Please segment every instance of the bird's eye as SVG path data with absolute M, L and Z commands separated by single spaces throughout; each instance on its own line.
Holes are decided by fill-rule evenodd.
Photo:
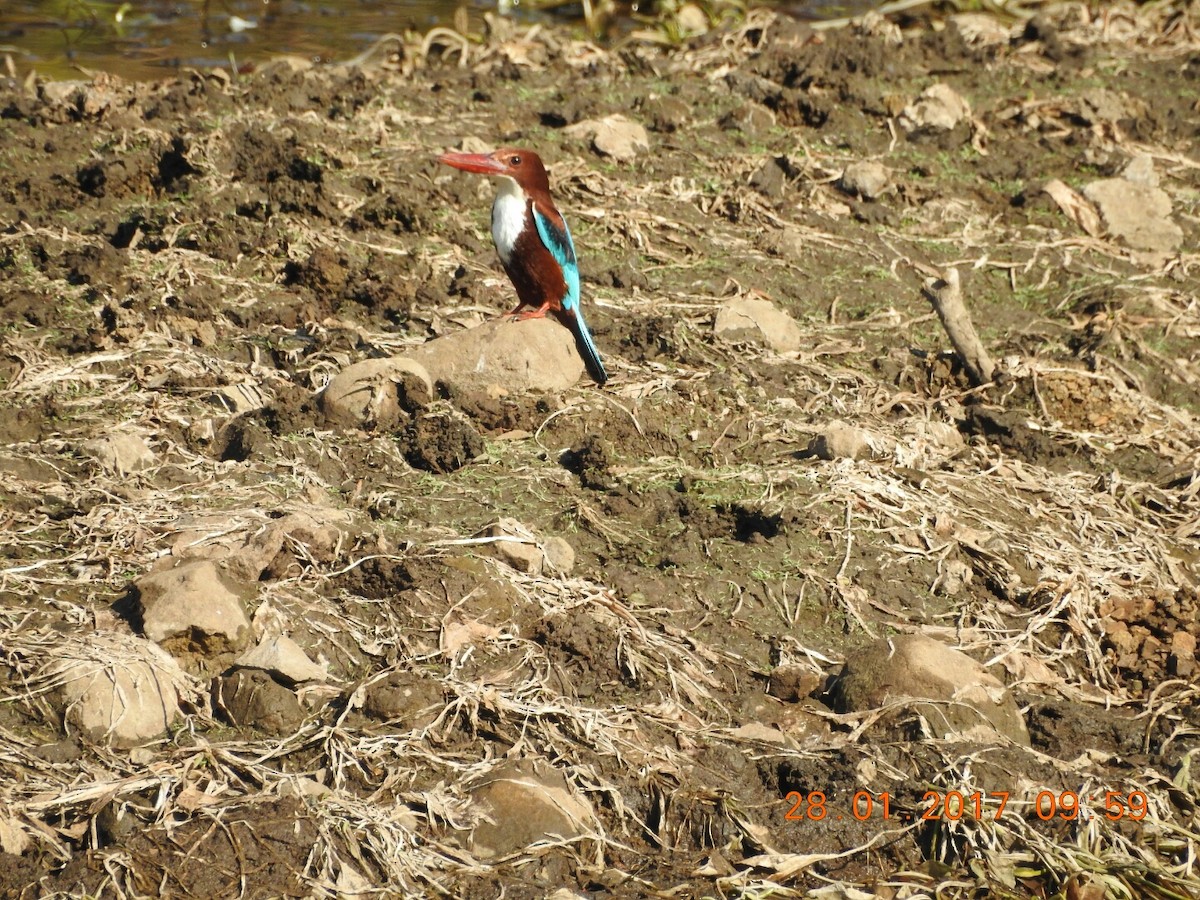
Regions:
M 510 157 L 509 164 L 515 167 L 521 165 L 521 157 L 516 155 Z

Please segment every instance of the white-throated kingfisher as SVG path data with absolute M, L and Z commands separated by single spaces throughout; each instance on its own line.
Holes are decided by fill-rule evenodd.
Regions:
M 580 304 L 580 280 L 575 251 L 568 226 L 551 199 L 547 174 L 540 157 L 530 150 L 505 148 L 486 154 L 448 152 L 438 156 L 438 161 L 464 171 L 497 176 L 501 182 L 492 209 L 491 227 L 494 243 L 503 266 L 514 286 L 519 302 L 511 314 L 521 318 L 543 317 L 551 310 L 569 327 L 575 337 L 578 350 L 592 379 L 602 386 L 608 377 L 583 316 Z

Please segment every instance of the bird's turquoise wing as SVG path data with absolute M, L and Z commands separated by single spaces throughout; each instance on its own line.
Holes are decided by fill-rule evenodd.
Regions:
M 533 216 L 538 233 L 542 241 L 561 267 L 568 294 L 561 301 L 564 309 L 575 311 L 579 310 L 580 281 L 576 255 L 569 229 L 565 220 L 555 211 L 545 211 L 536 201 L 532 203 Z
M 580 303 L 580 277 L 573 243 L 566 221 L 555 211 L 542 210 L 537 202 L 532 202 L 532 210 L 539 237 L 561 267 L 568 294 L 562 299 L 562 306 L 576 339 L 578 349 L 592 378 L 599 384 L 603 385 L 608 377 L 599 353 L 584 319 Z

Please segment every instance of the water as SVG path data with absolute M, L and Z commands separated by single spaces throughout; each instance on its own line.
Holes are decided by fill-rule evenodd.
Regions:
M 465 6 L 474 29 L 479 27 L 484 9 L 494 8 L 494 1 L 476 0 L 172 0 L 0 0 L 0 62 L 19 77 L 32 70 L 51 78 L 81 78 L 89 71 L 109 71 L 131 80 L 158 79 L 175 73 L 182 67 L 241 67 L 281 54 L 296 54 L 319 62 L 349 59 L 359 54 L 383 34 L 413 30 L 424 31 L 437 24 L 451 24 L 458 6 Z M 522 13 L 518 4 L 516 14 L 529 20 L 541 16 L 581 22 L 581 6 L 560 7 L 560 13 Z M 847 0 L 809 0 L 809 13 L 839 15 Z

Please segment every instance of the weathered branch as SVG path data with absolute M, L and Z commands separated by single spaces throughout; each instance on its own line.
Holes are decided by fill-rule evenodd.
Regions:
M 945 274 L 945 279 L 930 279 L 924 284 L 923 293 L 931 303 L 948 335 L 955 351 L 964 365 L 973 384 L 977 386 L 991 382 L 995 368 L 972 323 L 963 301 L 958 270 L 951 267 Z

